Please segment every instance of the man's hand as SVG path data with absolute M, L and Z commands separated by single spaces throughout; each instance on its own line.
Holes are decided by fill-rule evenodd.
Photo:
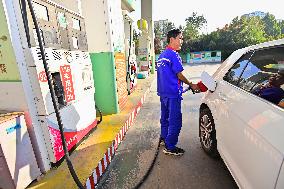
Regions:
M 200 93 L 200 90 L 198 85 L 196 84 L 191 83 L 190 86 L 194 92 L 195 93 Z
M 186 84 L 190 86 L 194 92 L 199 93 L 200 91 L 200 89 L 197 84 L 193 84 L 192 82 L 188 81 L 186 77 L 181 73 L 183 72 L 181 72 L 177 74 L 178 78 Z
M 190 87 L 195 91 L 200 89 L 199 88 L 197 84 L 190 83 Z
M 184 76 L 182 72 L 179 72 L 177 75 L 178 79 L 182 81 L 186 84 L 190 86 L 192 89 L 193 87 L 192 86 L 192 82 L 191 82 Z

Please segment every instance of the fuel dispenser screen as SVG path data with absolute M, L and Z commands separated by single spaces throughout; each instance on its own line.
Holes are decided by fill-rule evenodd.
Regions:
M 60 48 L 62 43 L 61 40 L 56 17 L 56 7 L 43 1 L 37 0 L 33 2 L 33 6 L 36 16 L 41 33 L 43 42 L 45 47 L 47 47 Z M 31 39 L 30 40 L 31 46 L 37 46 L 38 44 L 37 35 L 36 37 L 35 27 L 33 23 L 31 15 L 29 10 L 27 10 L 28 16 L 28 20 Z
M 73 25 L 73 29 L 75 29 L 79 31 L 81 31 L 80 20 L 73 18 L 72 19 Z
M 36 3 L 33 4 L 33 6 L 35 11 L 35 15 L 36 13 L 37 18 L 42 19 L 46 21 L 49 21 L 48 11 L 46 6 Z

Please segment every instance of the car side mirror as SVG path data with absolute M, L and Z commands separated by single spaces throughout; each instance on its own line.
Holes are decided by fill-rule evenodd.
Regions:
M 203 84 L 207 87 L 210 92 L 214 92 L 216 88 L 217 84 L 216 82 L 207 72 L 203 71 L 201 75 L 201 80 Z

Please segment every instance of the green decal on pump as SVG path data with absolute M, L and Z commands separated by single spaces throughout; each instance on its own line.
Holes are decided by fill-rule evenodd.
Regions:
M 59 21 L 60 27 L 61 27 L 65 29 L 67 28 L 67 21 L 65 16 L 64 13 L 60 12 L 57 14 L 58 23 Z

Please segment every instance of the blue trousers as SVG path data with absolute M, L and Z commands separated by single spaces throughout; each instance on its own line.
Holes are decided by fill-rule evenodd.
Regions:
M 160 120 L 161 128 L 161 138 L 165 140 L 166 148 L 169 150 L 174 150 L 178 141 L 178 137 L 182 126 L 182 122 L 181 103 L 181 99 L 179 98 L 174 98 L 160 97 L 161 107 L 161 116 Z

